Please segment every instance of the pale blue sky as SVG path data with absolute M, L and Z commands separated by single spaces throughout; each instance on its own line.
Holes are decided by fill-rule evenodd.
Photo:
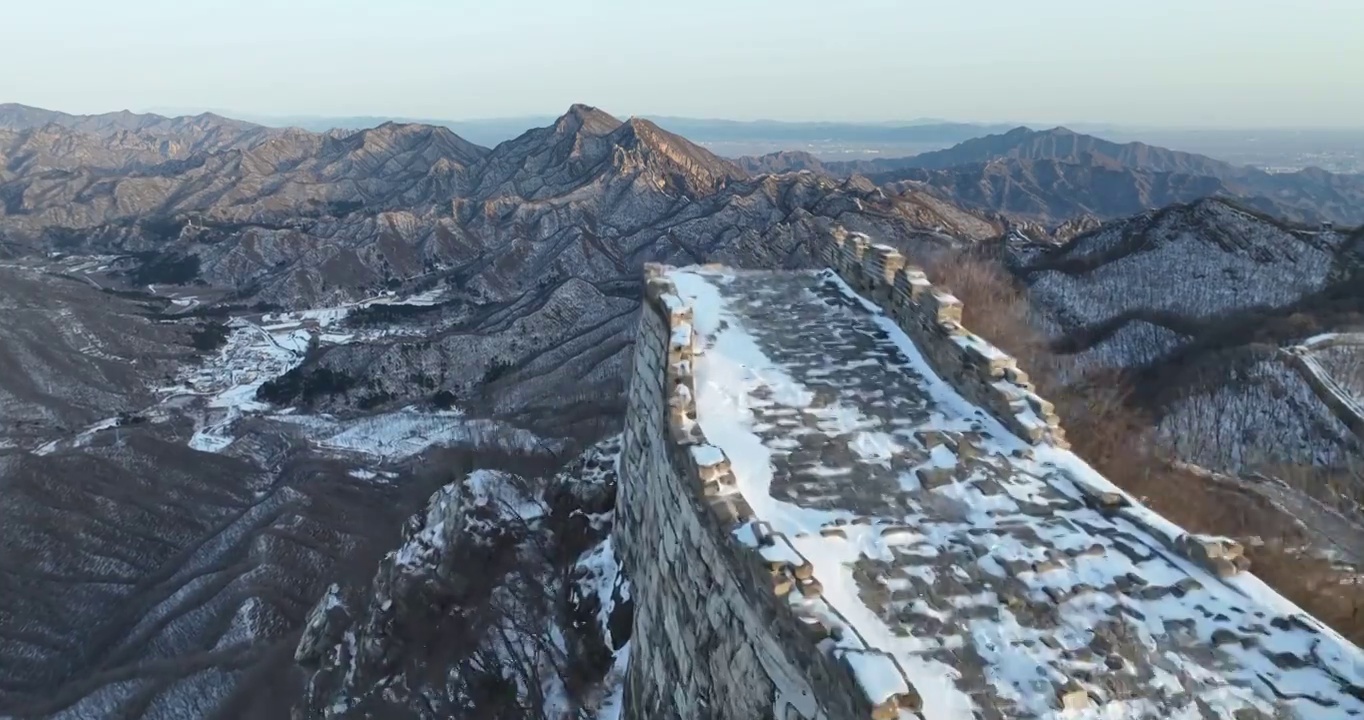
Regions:
M 574 101 L 598 105 L 614 113 L 801 120 L 888 120 L 932 116 L 959 120 L 1239 126 L 1364 126 L 1364 0 L 692 0 L 684 2 L 605 0 L 288 0 L 4 0 L 0 28 L 0 99 L 77 112 L 155 108 L 223 108 L 251 114 L 376 115 L 455 119 L 559 113 Z

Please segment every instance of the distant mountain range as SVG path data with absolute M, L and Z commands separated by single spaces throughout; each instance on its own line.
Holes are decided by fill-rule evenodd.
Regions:
M 962 122 L 933 118 L 880 122 L 865 121 L 803 122 L 763 120 L 747 121 L 647 115 L 643 116 L 728 158 L 787 150 L 808 151 L 823 159 L 835 160 L 901 157 L 945 148 L 968 139 L 1005 132 L 1018 126 L 1047 127 L 1051 125 L 1024 121 L 998 122 Z M 1315 165 L 1337 173 L 1364 173 L 1364 128 L 1191 128 L 1123 125 L 1111 123 L 1069 122 L 1060 124 L 1073 130 L 1119 142 L 1137 141 L 1206 155 L 1237 165 L 1248 165 L 1275 170 L 1302 168 Z M 355 130 L 376 127 L 387 122 L 443 126 L 474 143 L 490 147 L 532 128 L 551 124 L 556 116 L 543 115 L 457 120 L 393 116 L 256 116 L 208 108 L 209 113 L 246 120 L 268 127 L 295 127 L 320 132 L 336 129 Z M 164 115 L 199 115 L 203 109 L 188 111 L 152 111 Z
M 699 144 L 786 143 L 799 147 L 833 140 L 879 146 L 928 145 L 946 146 L 988 133 L 1005 131 L 1014 125 L 994 123 L 969 123 L 930 118 L 893 122 L 799 122 L 768 120 L 742 121 L 655 115 L 643 115 L 648 119 Z M 533 115 L 498 118 L 455 120 L 393 116 L 256 116 L 236 114 L 223 111 L 222 114 L 245 118 L 257 124 L 270 127 L 295 127 L 320 132 L 336 129 L 358 130 L 390 123 L 435 125 L 447 128 L 472 142 L 489 146 L 514 138 L 528 129 L 551 124 L 556 118 L 552 115 Z
M 1053 225 L 1085 215 L 1112 219 L 1154 208 L 1216 196 L 1232 198 L 1255 209 L 1290 220 L 1313 223 L 1327 221 L 1353 225 L 1364 223 L 1364 175 L 1340 175 L 1313 168 L 1290 173 L 1269 173 L 1254 168 L 1237 166 L 1198 154 L 1175 151 L 1136 142 L 1120 144 L 1061 128 L 1039 131 L 1019 127 L 1005 133 L 970 139 L 950 148 L 901 158 L 843 162 L 821 161 L 805 152 L 783 152 L 738 161 L 749 171 L 774 172 L 809 170 L 837 177 L 860 174 L 892 189 L 914 188 L 931 191 L 966 207 L 995 212 L 1021 220 Z
M 255 124 L 210 113 L 187 116 L 166 117 L 161 115 L 133 113 L 126 110 L 95 115 L 76 115 L 11 103 L 0 103 L 0 129 L 18 130 L 55 125 L 80 132 L 103 133 L 118 131 L 142 131 L 169 134 L 189 133 L 194 134 L 210 130 L 246 131 L 257 126 Z
M 484 232 L 480 225 L 517 225 L 516 238 L 525 238 L 526 216 L 501 217 L 517 200 L 536 201 L 536 215 L 554 210 L 551 199 L 560 198 L 570 208 L 593 206 L 583 224 L 544 231 L 579 233 L 594 226 L 604 236 L 659 233 L 647 220 L 681 212 L 668 233 L 672 252 L 702 253 L 748 226 L 746 222 L 683 242 L 681 234 L 709 213 L 750 213 L 768 204 L 811 212 L 821 201 L 866 207 L 848 220 L 875 224 L 902 221 L 918 231 L 942 230 L 980 239 L 998 231 L 996 222 L 940 204 L 949 217 L 926 217 L 914 198 L 888 199 L 872 185 L 793 176 L 762 179 L 645 119 L 622 122 L 597 110 L 579 105 L 547 127 L 531 130 L 492 149 L 469 143 L 443 127 L 390 123 L 366 130 L 314 133 L 297 129 L 274 129 L 211 117 L 160 119 L 123 115 L 80 117 L 0 107 L 0 142 L 0 204 L 7 243 L 71 243 L 70 248 L 166 249 L 166 240 L 200 237 L 205 241 L 251 229 L 268 234 L 325 232 L 332 252 L 340 238 L 355 233 L 370 238 L 379 230 L 351 227 L 375 222 L 376 213 L 391 211 L 403 218 L 402 232 L 420 235 L 444 227 L 425 261 L 438 265 L 455 261 L 451 239 Z M 266 294 L 283 293 L 289 301 L 321 302 L 325 285 L 336 298 L 422 269 L 407 259 L 387 258 L 388 268 L 374 267 L 375 257 L 345 261 L 367 271 L 328 281 L 294 279 Z M 206 280 L 236 286 L 261 282 L 268 288 L 290 273 L 316 274 L 318 263 L 265 265 L 249 271 L 236 257 L 231 274 L 218 277 L 211 250 L 202 254 Z M 655 240 L 629 242 L 633 254 L 647 255 Z M 293 241 L 286 252 L 296 252 L 308 243 Z M 733 197 L 764 198 L 736 204 Z
M 727 148 L 753 142 L 801 147 L 833 137 L 842 142 L 918 149 L 952 145 L 906 157 L 845 161 L 823 160 L 804 150 L 787 150 L 756 157 L 741 157 L 733 161 L 749 175 L 806 170 L 841 179 L 859 173 L 892 190 L 914 189 L 978 211 L 997 213 L 1018 222 L 1052 227 L 1080 218 L 1113 219 L 1145 210 L 1215 196 L 1232 198 L 1248 207 L 1293 221 L 1312 223 L 1328 221 L 1352 225 L 1364 223 L 1364 175 L 1342 175 L 1311 168 L 1289 173 L 1270 173 L 1192 153 L 1171 150 L 1138 142 L 1119 143 L 1061 128 L 1047 130 L 926 120 L 900 124 L 751 122 L 665 118 L 658 122 L 688 139 Z M 221 149 L 299 132 L 228 119 L 211 113 L 175 118 L 122 112 L 83 117 L 11 104 L 0 106 L 0 131 L 56 126 L 82 133 L 156 133 L 177 135 L 167 146 L 147 141 L 137 156 L 142 161 L 183 157 L 195 151 Z M 373 117 L 350 118 L 277 118 L 272 121 L 296 120 L 325 136 L 342 137 L 358 129 L 397 125 L 439 126 L 476 145 L 492 145 L 520 135 L 532 117 L 428 124 L 387 121 Z M 140 142 L 132 137 L 115 149 L 121 158 Z M 29 148 L 38 160 L 60 148 Z M 81 163 L 90 164 L 85 154 L 75 154 Z

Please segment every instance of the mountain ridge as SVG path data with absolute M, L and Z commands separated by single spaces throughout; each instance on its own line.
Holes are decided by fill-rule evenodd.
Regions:
M 1084 215 L 1113 219 L 1174 203 L 1190 202 L 1206 196 L 1226 196 L 1294 222 L 1335 222 L 1350 225 L 1364 224 L 1364 175 L 1335 174 L 1315 167 L 1288 173 L 1270 173 L 1250 167 L 1238 166 L 1199 154 L 1177 151 L 1137 142 L 1119 143 L 1059 127 L 1041 131 L 1019 126 L 1009 132 L 966 140 L 951 148 L 900 158 L 850 161 L 817 161 L 807 154 L 777 153 L 741 160 L 741 165 L 771 173 L 808 169 L 838 177 L 860 174 L 889 187 L 919 187 L 978 211 L 996 212 L 1018 220 L 1054 226 Z
M 14 103 L 0 103 L 0 129 L 18 130 L 52 124 L 83 132 L 144 131 L 163 133 L 184 133 L 196 130 L 202 131 L 218 127 L 240 130 L 267 129 L 261 125 L 208 112 L 170 117 L 152 113 L 136 113 L 126 110 L 89 115 L 73 114 Z
M 1119 143 L 1080 133 L 1059 126 L 1044 130 L 1034 130 L 1023 125 L 1003 134 L 990 135 L 965 141 L 951 148 L 923 153 L 905 160 L 914 168 L 939 169 L 1001 158 L 1046 159 L 1090 164 L 1095 162 L 1160 172 L 1181 172 L 1197 175 L 1219 175 L 1225 173 L 1230 164 L 1202 155 L 1166 149 L 1139 142 Z

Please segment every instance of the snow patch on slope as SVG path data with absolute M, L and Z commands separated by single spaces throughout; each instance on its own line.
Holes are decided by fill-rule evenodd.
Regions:
M 417 455 L 434 446 L 461 446 L 473 448 L 493 448 L 509 450 L 540 450 L 556 452 L 563 448 L 564 441 L 544 439 L 533 433 L 495 420 L 468 418 L 459 410 L 443 411 L 425 411 L 410 407 L 397 411 L 343 421 L 326 415 L 275 414 L 272 419 L 297 426 L 323 449 L 358 453 L 389 461 L 400 460 Z

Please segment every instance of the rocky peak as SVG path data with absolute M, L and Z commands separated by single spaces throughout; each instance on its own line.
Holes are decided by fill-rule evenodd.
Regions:
M 571 107 L 550 126 L 529 130 L 516 138 L 503 142 L 487 153 L 479 167 L 473 187 L 474 194 L 481 197 L 516 196 L 527 198 L 543 198 L 582 183 L 610 156 L 610 136 L 621 124 L 619 120 L 593 107 L 578 104 Z
M 404 152 L 428 148 L 439 156 L 446 157 L 461 165 L 472 165 L 489 153 L 488 149 L 465 140 L 446 127 L 409 123 L 387 122 L 377 127 L 356 132 L 354 137 L 359 147 L 370 151 L 393 150 Z
M 683 179 L 688 193 L 711 192 L 730 181 L 749 179 L 749 175 L 742 168 L 679 136 L 665 131 L 653 122 L 640 118 L 631 118 L 610 136 L 613 144 L 626 152 L 616 154 L 613 160 L 622 169 L 633 163 L 639 163 L 665 175 Z
M 632 178 L 641 172 L 652 173 L 652 185 L 691 195 L 710 193 L 729 181 L 749 177 L 741 168 L 646 120 L 635 118 L 623 122 L 596 108 L 580 104 L 573 106 L 550 127 L 530 131 L 495 148 L 480 167 L 476 194 L 488 197 L 512 194 L 528 198 L 542 198 L 561 193 L 599 178 L 609 168 L 617 178 Z
M 843 184 L 843 189 L 862 194 L 868 194 L 876 191 L 878 186 L 865 176 L 860 174 L 854 174 L 846 179 Z
M 597 136 L 606 135 L 617 129 L 623 123 L 615 117 L 595 107 L 579 103 L 571 105 L 566 113 L 557 119 L 553 127 L 556 134 L 563 135 L 582 135 Z

